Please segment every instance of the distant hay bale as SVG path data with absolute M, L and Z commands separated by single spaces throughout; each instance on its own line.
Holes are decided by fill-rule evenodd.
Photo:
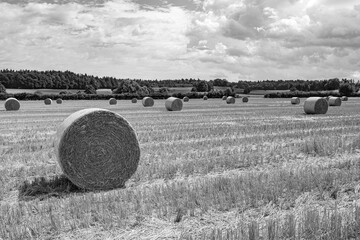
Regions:
M 48 98 L 47 97 L 44 101 L 45 105 L 51 105 L 52 103 L 52 99 Z
M 10 98 L 6 99 L 6 100 L 4 104 L 6 111 L 16 111 L 20 109 L 20 102 L 15 98 Z
M 168 98 L 167 98 L 165 102 L 165 106 L 168 111 L 181 111 L 183 106 L 183 101 L 182 103 L 181 99 L 174 97 L 170 97 Z
M 189 102 L 189 97 L 185 96 L 184 98 L 183 96 L 183 102 Z
M 109 104 L 112 105 L 116 105 L 117 104 L 117 100 L 114 98 L 110 98 L 109 100 Z
M 62 104 L 63 100 L 61 98 L 57 98 L 59 99 L 56 99 L 56 103 L 58 104 Z
M 140 149 L 136 134 L 133 128 L 123 117 L 109 110 L 94 108 L 80 110 L 72 114 L 64 120 L 57 130 L 56 137 L 54 143 L 57 159 L 60 166 L 65 175 L 76 185 L 81 188 L 93 190 L 103 190 L 123 187 L 125 182 L 134 174 L 137 168 L 140 157 Z
M 231 96 L 230 96 L 226 98 L 226 103 L 229 104 L 235 104 L 235 98 Z
M 248 97 L 243 97 L 242 100 L 242 102 L 248 102 Z
M 208 97 L 207 96 L 203 96 L 203 100 L 208 100 Z
M 241 95 L 239 94 L 235 94 L 235 98 L 241 98 Z
M 348 97 L 346 96 L 344 96 L 340 99 L 343 101 L 348 101 Z
M 137 98 L 132 98 L 131 102 L 133 103 L 137 103 Z
M 223 95 L 222 100 L 226 100 L 227 98 L 228 97 L 224 96 Z
M 154 105 L 154 101 L 153 98 L 149 97 L 145 97 L 142 99 L 142 103 L 144 107 L 152 107 Z
M 292 97 L 291 100 L 291 104 L 295 104 L 293 105 L 297 104 L 300 104 L 300 98 L 296 97 Z
M 340 97 L 330 97 L 328 102 L 329 104 L 329 106 L 341 106 L 341 104 L 342 102 Z
M 324 98 L 318 97 L 310 97 L 306 99 L 304 103 L 304 110 L 306 114 L 325 114 L 328 110 L 328 103 Z

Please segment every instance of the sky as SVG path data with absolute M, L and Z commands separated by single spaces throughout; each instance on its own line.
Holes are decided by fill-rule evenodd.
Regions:
M 110 76 L 118 78 L 165 79 L 196 78 L 207 80 L 219 78 L 234 82 L 241 80 L 317 79 L 342 78 L 360 79 L 360 2 L 355 0 L 118 0 L 0 0 L 0 69 L 67 70 L 77 73 L 99 76 Z

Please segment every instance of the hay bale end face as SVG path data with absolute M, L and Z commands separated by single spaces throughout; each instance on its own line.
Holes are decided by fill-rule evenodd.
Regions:
M 295 104 L 300 104 L 300 98 L 296 97 L 292 97 L 291 100 L 291 104 L 297 105 Z
M 44 101 L 45 105 L 51 105 L 52 103 L 52 99 L 48 98 L 47 97 Z
M 154 101 L 153 98 L 149 97 L 145 97 L 142 99 L 142 103 L 144 107 L 152 107 L 154 105 Z
M 243 97 L 242 100 L 242 102 L 248 102 L 248 97 Z
M 189 102 L 189 97 L 185 96 L 184 98 L 183 96 L 183 101 L 185 102 Z
M 224 96 L 223 95 L 222 100 L 226 100 L 227 98 L 228 97 Z
M 117 100 L 114 98 L 110 98 L 109 100 L 109 104 L 112 105 L 116 105 L 117 104 Z
M 54 142 L 57 159 L 60 166 L 65 175 L 76 185 L 81 188 L 93 190 L 103 190 L 123 187 L 125 182 L 134 174 L 137 168 L 140 157 L 140 149 L 137 137 L 131 125 L 120 115 L 108 110 L 95 108 L 81 110 L 74 113 L 64 120 L 57 130 L 55 142 Z
M 16 111 L 20 109 L 20 102 L 15 98 L 10 98 L 6 99 L 6 100 L 4 104 L 6 111 Z
M 165 102 L 165 106 L 168 111 L 181 111 L 183 106 L 183 102 L 178 98 L 174 97 L 169 97 Z
M 137 98 L 132 98 L 131 102 L 133 103 L 137 103 Z
M 56 99 L 56 103 L 58 104 L 62 104 L 63 100 L 61 98 L 57 98 L 59 99 Z
M 226 98 L 226 103 L 229 104 L 235 104 L 235 98 L 231 96 L 230 96 Z
M 328 103 L 326 100 L 326 99 L 319 97 L 310 97 L 306 99 L 304 103 L 304 112 L 307 114 L 326 114 L 326 113 L 328 110 Z
M 203 100 L 208 100 L 208 97 L 207 96 L 203 96 Z
M 329 106 L 341 106 L 341 104 L 342 102 L 340 97 L 330 97 L 328 101 Z

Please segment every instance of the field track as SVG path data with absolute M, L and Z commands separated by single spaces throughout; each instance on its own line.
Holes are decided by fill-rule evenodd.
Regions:
M 304 115 L 302 98 L 300 105 L 290 105 L 290 99 L 268 99 L 250 96 L 248 104 L 236 99 L 236 104 L 228 104 L 220 99 L 190 99 L 180 112 L 167 112 L 164 105 L 165 100 L 155 100 L 154 107 L 144 108 L 139 100 L 135 105 L 129 100 L 118 100 L 117 105 L 109 105 L 108 101 L 65 101 L 61 104 L 45 105 L 43 101 L 21 101 L 20 111 L 4 111 L 4 100 L 0 102 L 0 239 L 210 239 L 235 239 L 240 236 L 244 239 L 296 239 L 356 239 L 360 233 L 360 99 L 351 98 L 340 107 L 330 107 L 326 115 Z M 54 153 L 53 139 L 57 126 L 70 114 L 83 108 L 105 108 L 120 114 L 128 120 L 137 133 L 141 148 L 141 157 L 138 170 L 123 188 L 109 191 L 85 192 L 77 189 L 63 178 Z

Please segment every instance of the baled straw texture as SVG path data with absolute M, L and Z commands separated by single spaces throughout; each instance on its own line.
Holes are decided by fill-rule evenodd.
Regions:
M 230 96 L 226 98 L 226 103 L 229 104 L 235 104 L 235 98 L 231 96 Z
M 248 102 L 248 97 L 243 97 L 242 100 L 242 102 Z
M 63 100 L 61 98 L 57 98 L 59 99 L 56 99 L 56 103 L 58 104 L 62 104 Z
M 4 104 L 6 110 L 9 111 L 16 111 L 20 109 L 20 102 L 15 98 L 10 98 L 6 99 L 6 100 Z
M 291 100 L 291 104 L 295 104 L 293 105 L 297 104 L 300 104 L 300 98 L 296 97 L 292 97 Z
M 153 98 L 149 97 L 145 97 L 142 99 L 142 103 L 144 107 L 152 107 L 154 105 L 154 101 Z
M 116 105 L 117 104 L 117 100 L 114 98 L 110 98 L 109 100 L 109 104 L 112 105 Z
M 348 97 L 346 96 L 344 96 L 340 99 L 343 101 L 348 101 Z
M 326 99 L 319 97 L 310 97 L 306 99 L 304 103 L 304 110 L 306 114 L 325 114 L 328 110 L 328 103 L 326 100 Z
M 131 102 L 133 103 L 137 103 L 137 98 L 132 98 Z
M 81 188 L 94 190 L 97 189 L 111 189 L 124 186 L 124 184 L 136 171 L 140 157 L 140 148 L 136 134 L 130 124 L 121 116 L 109 110 L 94 108 L 80 110 L 74 113 L 64 120 L 62 124 L 58 128 L 55 141 L 55 148 L 58 161 L 61 168 L 65 175 L 76 185 Z
M 174 97 L 169 97 L 165 102 L 165 106 L 168 111 L 181 111 L 183 106 L 183 101 L 182 103 L 181 99 Z
M 44 101 L 45 105 L 51 105 L 52 103 L 52 99 L 48 98 L 47 97 Z
M 341 106 L 341 104 L 342 102 L 340 97 L 330 97 L 328 102 L 329 104 L 329 106 Z
M 208 97 L 207 96 L 203 96 L 203 100 L 208 100 Z
M 223 95 L 222 100 L 226 100 L 227 98 L 228 97 L 224 96 Z
M 183 101 L 185 102 L 189 102 L 189 97 L 185 96 L 184 98 L 183 96 Z

